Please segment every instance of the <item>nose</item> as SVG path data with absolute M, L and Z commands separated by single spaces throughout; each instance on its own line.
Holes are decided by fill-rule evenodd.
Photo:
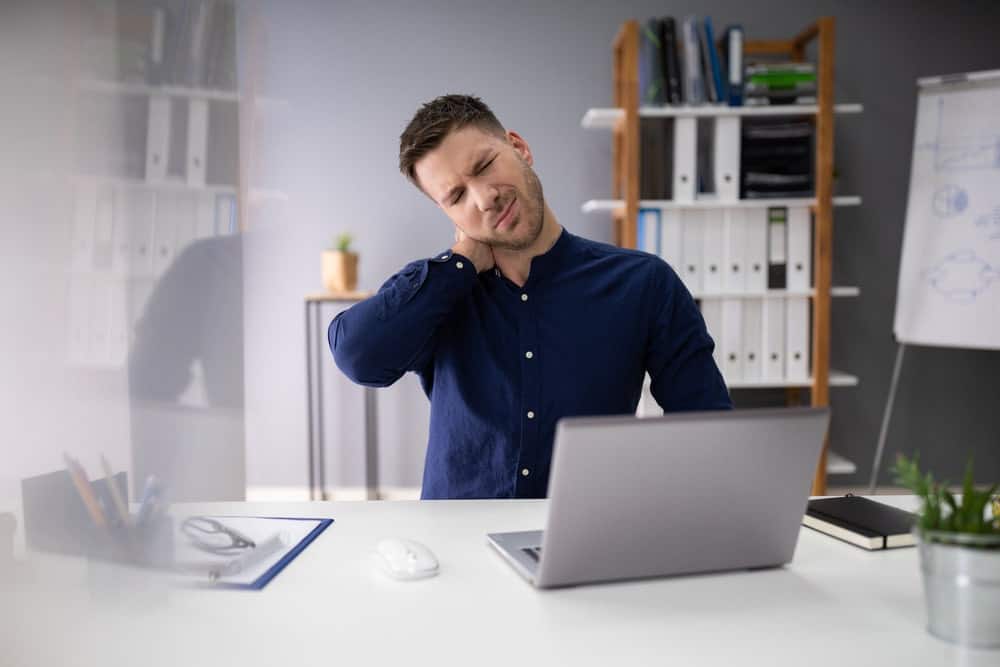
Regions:
M 485 184 L 472 184 L 469 188 L 469 192 L 478 209 L 484 213 L 496 207 L 498 201 L 500 197 L 499 189 L 495 185 Z

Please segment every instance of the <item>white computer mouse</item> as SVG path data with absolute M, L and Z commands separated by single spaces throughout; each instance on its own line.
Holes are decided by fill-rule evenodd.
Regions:
M 393 578 L 401 580 L 408 580 L 419 579 L 433 576 L 439 573 L 439 563 L 431 551 L 424 545 L 412 540 L 399 538 L 386 538 L 379 541 L 376 546 L 374 558 L 380 569 Z

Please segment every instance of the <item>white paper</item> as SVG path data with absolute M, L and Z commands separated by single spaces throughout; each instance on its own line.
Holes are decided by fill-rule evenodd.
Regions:
M 236 574 L 219 578 L 218 583 L 251 584 L 282 559 L 325 519 L 294 519 L 246 517 L 212 516 L 211 518 L 245 535 L 259 544 L 269 539 L 277 533 L 281 533 L 285 539 L 283 547 L 269 556 Z M 218 556 L 198 548 L 180 528 L 184 517 L 178 517 L 175 521 L 175 564 L 186 571 L 182 577 L 193 582 L 209 582 L 208 570 L 231 561 L 235 556 Z

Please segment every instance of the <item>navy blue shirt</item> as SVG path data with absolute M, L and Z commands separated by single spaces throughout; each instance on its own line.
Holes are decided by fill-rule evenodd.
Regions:
M 387 281 L 375 295 L 338 315 L 329 326 L 328 338 L 336 363 L 349 378 L 363 386 L 389 386 L 408 371 L 417 372 L 431 404 L 430 431 L 422 487 L 422 498 L 534 498 L 546 496 L 556 421 L 567 416 L 635 413 L 646 371 L 651 377 L 652 395 L 666 412 L 731 408 L 730 397 L 712 355 L 714 345 L 694 300 L 674 271 L 657 256 L 583 239 L 564 230 L 550 251 L 533 259 L 525 286 L 519 287 L 495 269 L 478 274 L 471 260 L 450 251 L 410 264 Z

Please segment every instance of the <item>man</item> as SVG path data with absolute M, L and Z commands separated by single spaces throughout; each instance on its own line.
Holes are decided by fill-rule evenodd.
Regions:
M 563 229 L 546 203 L 527 142 L 517 132 L 505 130 L 487 106 L 476 97 L 447 94 L 421 107 L 401 136 L 399 166 L 407 178 L 442 209 L 455 225 L 455 245 L 433 258 L 413 262 L 391 277 L 374 296 L 335 317 L 327 335 L 338 367 L 357 384 L 387 387 L 409 370 L 418 373 L 431 404 L 430 435 L 423 480 L 422 498 L 545 497 L 555 426 L 561 416 L 635 413 L 645 372 L 650 373 L 654 398 L 667 411 L 731 408 L 731 401 L 712 356 L 714 346 L 694 301 L 672 269 L 657 257 L 580 238 Z M 608 456 L 614 456 L 614 443 L 608 443 Z

